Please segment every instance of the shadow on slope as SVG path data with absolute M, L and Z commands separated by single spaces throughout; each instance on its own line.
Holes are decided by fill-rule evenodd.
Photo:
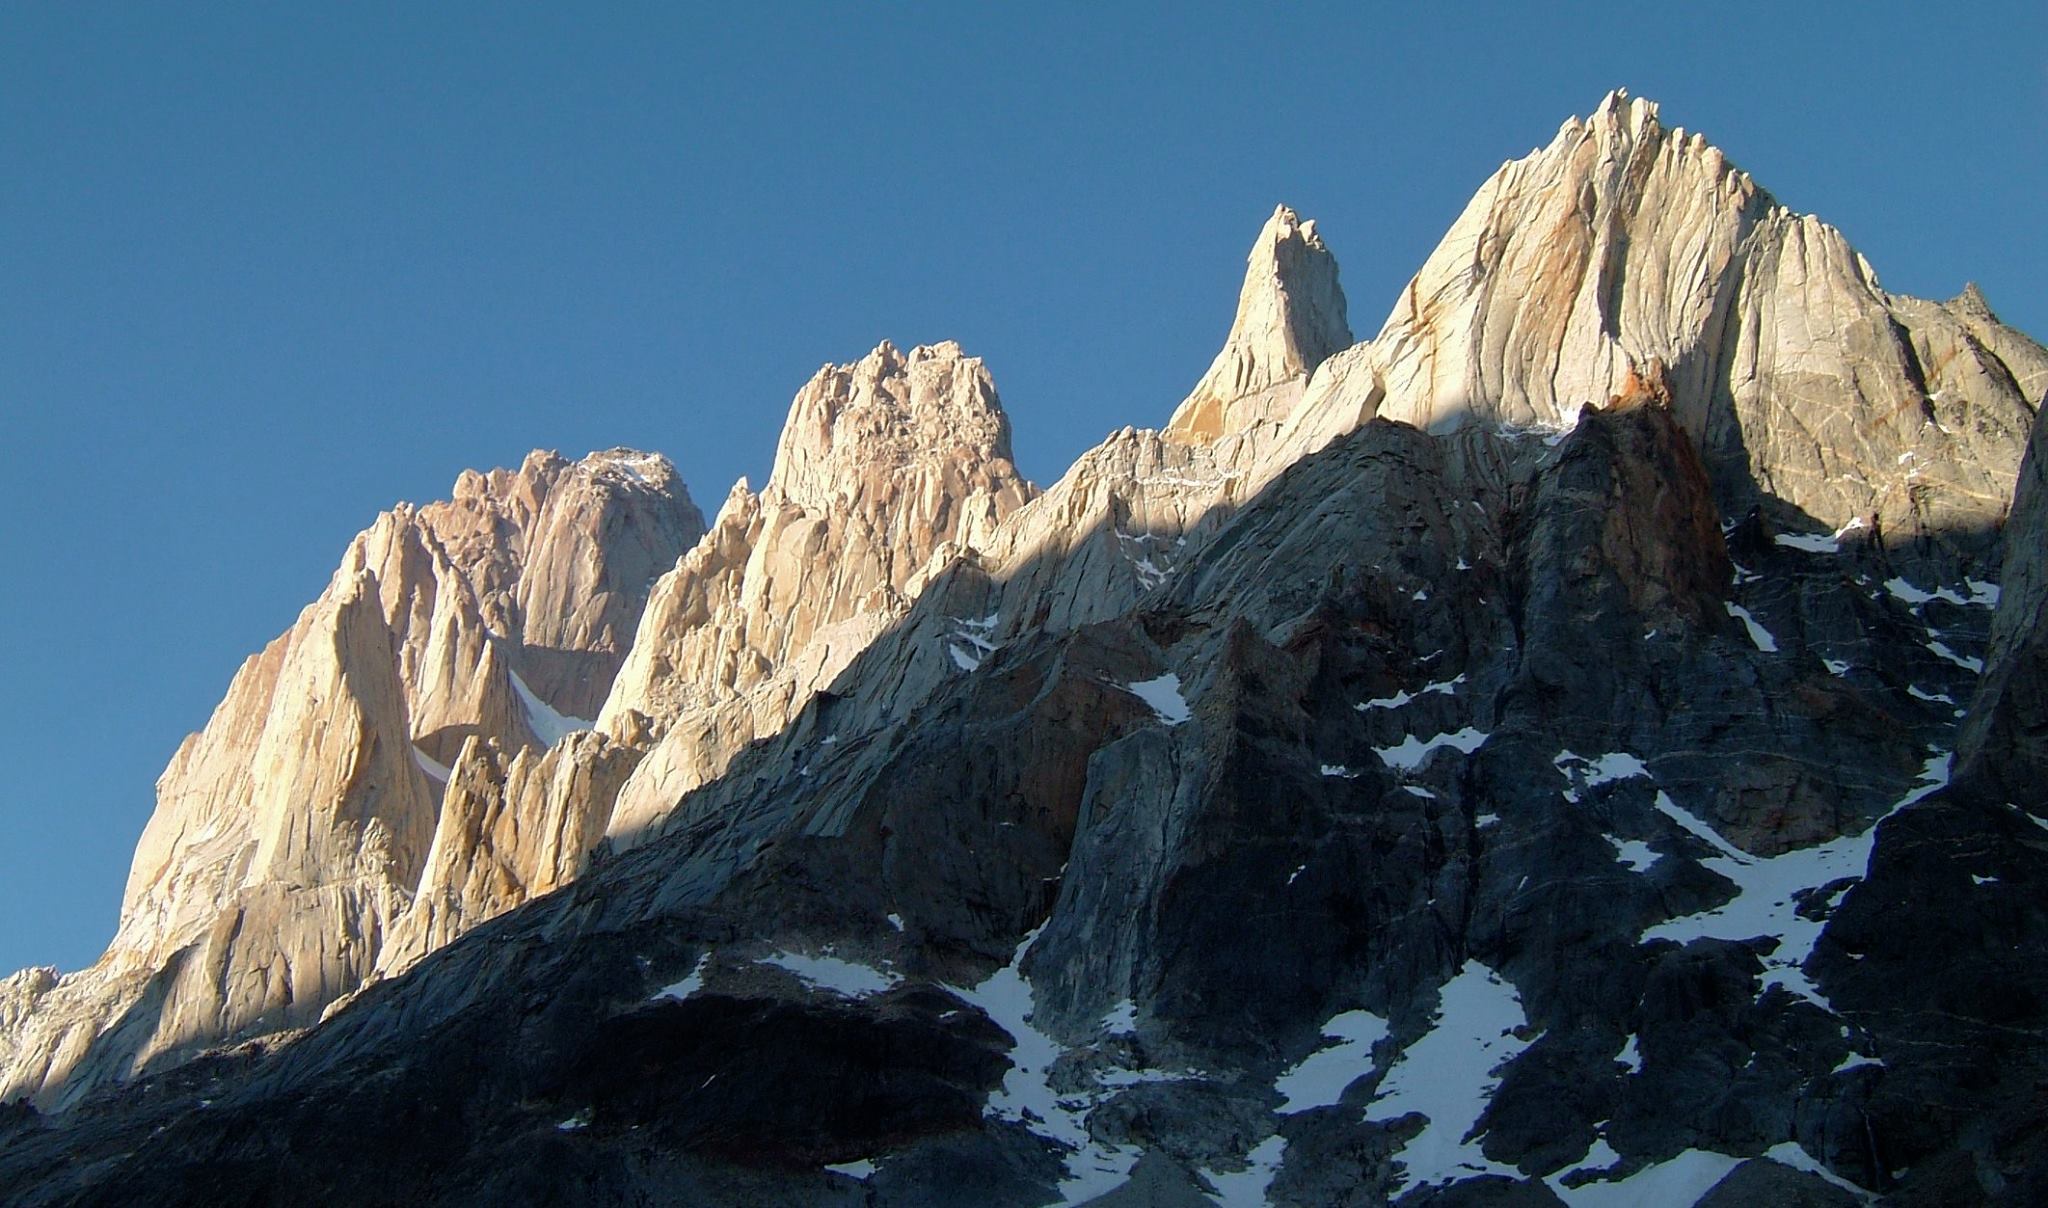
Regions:
M 1875 546 L 1831 554 L 1778 544 L 1762 515 L 1732 527 L 1733 584 L 1702 474 L 1659 411 L 1593 413 L 1554 447 L 1477 431 L 1440 439 L 1377 421 L 1298 464 L 1214 530 L 1131 614 L 1062 633 L 1026 632 L 870 734 L 837 731 L 915 658 L 951 661 L 946 649 L 903 650 L 1000 596 L 1005 585 L 960 566 L 793 722 L 681 805 L 676 827 L 561 890 L 480 927 L 281 1049 L 220 1055 L 94 1098 L 60 1121 L 1 1124 L 0 1168 L 37 1203 L 266 1199 L 290 1192 L 365 1203 L 679 1195 L 709 1201 L 860 1198 L 856 1183 L 818 1167 L 891 1153 L 882 1202 L 1036 1202 L 1062 1175 L 1028 1116 L 983 1117 L 1007 1064 L 1100 1105 L 1108 1144 L 1162 1152 L 1191 1171 L 1230 1169 L 1276 1128 L 1298 1152 L 1274 1193 L 1313 1203 L 1322 1177 L 1388 1188 L 1400 1129 L 1335 1106 L 1274 1119 L 1270 1073 L 1306 1055 L 1333 1014 L 1372 1010 L 1404 1046 L 1429 1030 L 1437 990 L 1475 960 L 1512 982 L 1538 1042 L 1508 1070 L 1489 1118 L 1486 1153 L 1539 1173 L 1573 1161 L 1608 1119 L 1621 1150 L 1647 1161 L 1702 1143 L 1752 1152 L 1793 1137 L 1792 1115 L 1818 1079 L 1823 1100 L 1866 1110 L 1828 1078 L 1852 1048 L 1825 1009 L 1763 979 L 1771 943 L 1641 941 L 1643 928 L 1727 901 L 1712 845 L 1661 807 L 1666 795 L 1762 855 L 1862 827 L 1910 787 L 1927 751 L 1947 738 L 1964 669 L 1912 640 L 1933 623 L 1957 650 L 1974 649 L 1973 612 L 1938 598 L 1907 609 L 1873 578 L 1888 567 Z M 1032 1028 L 1066 1053 L 1058 1069 L 1033 1067 L 969 987 L 1020 961 L 1038 995 Z M 1165 1102 L 1140 1079 L 1105 1091 L 1099 1073 L 1178 1071 Z M 1368 1062 L 1343 1099 L 1360 1109 L 1386 1068 Z M 1642 1078 L 1621 1073 L 1613 1054 L 1642 1032 Z M 1614 752 L 1638 759 L 1644 775 L 1591 775 Z M 1646 869 L 1617 858 L 1629 842 L 1653 853 Z M 1104 1022 L 1129 1001 L 1128 1032 Z

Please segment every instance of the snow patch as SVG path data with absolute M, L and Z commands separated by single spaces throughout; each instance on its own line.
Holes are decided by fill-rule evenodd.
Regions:
M 1568 1173 L 1609 1171 L 1622 1160 L 1621 1156 L 1611 1145 L 1603 1135 L 1595 1139 L 1586 1152 L 1571 1168 Z
M 1925 647 L 1938 656 L 1974 674 L 1981 674 L 1984 666 L 1982 660 L 1974 657 L 1959 655 L 1944 643 L 1937 640 L 1929 640 Z
M 1729 615 L 1741 620 L 1745 624 L 1750 638 L 1757 649 L 1765 653 L 1775 653 L 1778 649 L 1775 639 L 1756 619 L 1748 610 L 1732 602 L 1726 602 L 1725 607 Z
M 1896 576 L 1882 583 L 1885 590 L 1897 600 L 1915 607 L 1938 599 L 1957 604 L 1965 603 L 1963 598 L 1948 588 L 1940 587 L 1931 592 L 1921 589 L 1901 576 Z
M 1498 1072 L 1532 1043 L 1515 1035 L 1528 1025 L 1516 990 L 1483 964 L 1468 960 L 1458 975 L 1443 986 L 1432 1030 L 1407 1047 L 1389 1069 L 1369 1110 L 1369 1120 L 1391 1121 L 1410 1113 L 1423 1113 L 1429 1124 L 1395 1154 L 1404 1167 L 1390 1198 L 1413 1186 L 1438 1184 L 1488 1173 L 1520 1178 L 1518 1171 L 1485 1158 L 1474 1130 L 1499 1082 Z
M 704 983 L 704 974 L 710 960 L 710 952 L 701 956 L 692 970 L 686 977 L 661 989 L 650 997 L 650 1001 L 657 1001 L 665 999 L 684 1000 L 701 990 Z
M 1872 1193 L 1859 1185 L 1829 1170 L 1796 1143 L 1788 1141 L 1779 1144 L 1765 1151 L 1762 1156 L 1802 1171 L 1813 1174 L 1867 1202 L 1872 1198 Z
M 1169 726 L 1179 725 L 1189 720 L 1191 713 L 1189 706 L 1181 692 L 1181 684 L 1177 675 L 1169 672 L 1153 679 L 1123 685 L 1126 689 L 1145 701 L 1163 723 Z
M 1135 1033 L 1137 1020 L 1135 1002 L 1129 999 L 1125 999 L 1117 1004 L 1104 1014 L 1100 1022 L 1101 1028 L 1112 1035 Z
M 1589 758 L 1564 749 L 1554 757 L 1553 764 L 1573 785 L 1561 792 L 1567 801 L 1576 804 L 1580 801 L 1580 790 L 1619 780 L 1651 776 L 1647 767 L 1640 758 L 1626 752 L 1613 752 Z
M 1044 928 L 1042 924 L 1023 938 L 1008 964 L 970 989 L 953 987 L 954 992 L 978 1009 L 1012 1038 L 1013 1045 L 1008 1055 L 1011 1065 L 1000 1088 L 989 1096 L 986 1111 L 992 1117 L 1019 1123 L 1067 1151 L 1066 1177 L 1058 1188 L 1062 1204 L 1078 1204 L 1124 1184 L 1139 1154 L 1093 1139 L 1084 1120 L 1091 1103 L 1088 1096 L 1061 1097 L 1051 1085 L 1051 1068 L 1066 1049 L 1031 1023 L 1035 994 L 1021 971 L 1021 962 Z
M 1623 1064 L 1631 1074 L 1639 1072 L 1641 1068 L 1641 1058 L 1638 1045 L 1638 1034 L 1629 1034 L 1623 1047 L 1617 1056 L 1616 1060 Z
M 948 652 L 955 665 L 964 672 L 976 671 L 987 656 L 999 648 L 987 635 L 995 628 L 999 614 L 992 614 L 984 618 L 947 617 L 952 631 L 945 640 Z
M 1216 1190 L 1212 1198 L 1225 1208 L 1267 1208 L 1267 1192 L 1281 1165 L 1286 1147 L 1286 1139 L 1275 1133 L 1246 1154 L 1247 1169 L 1237 1172 L 1221 1173 L 1206 1169 L 1202 1173 Z
M 1163 539 L 1153 534 L 1131 534 L 1118 529 L 1116 533 L 1123 554 L 1132 564 L 1142 591 L 1149 591 L 1161 584 L 1171 573 L 1171 566 L 1163 567 L 1152 561 L 1150 554 L 1143 552 L 1148 545 L 1163 544 Z
M 1605 838 L 1616 850 L 1616 859 L 1638 873 L 1648 871 L 1659 858 L 1659 854 L 1646 843 L 1638 840 L 1620 840 L 1610 835 Z
M 1320 769 L 1322 775 L 1326 777 L 1336 777 L 1348 779 L 1357 778 L 1361 773 L 1354 771 L 1343 765 L 1323 764 Z
M 1777 545 L 1813 553 L 1835 554 L 1840 552 L 1838 539 L 1834 536 L 1814 534 L 1796 534 L 1780 533 L 1774 535 L 1774 541 Z
M 1411 693 L 1405 690 L 1398 691 L 1393 697 L 1372 699 L 1355 705 L 1356 710 L 1362 712 L 1377 709 L 1390 709 L 1402 707 L 1425 695 L 1432 694 L 1453 695 L 1457 686 L 1466 682 L 1466 676 L 1462 673 L 1452 679 L 1428 683 Z
M 827 1165 L 823 1170 L 844 1175 L 859 1180 L 865 1180 L 875 1173 L 877 1168 L 873 1159 L 863 1159 L 852 1162 Z
M 568 734 L 593 729 L 594 722 L 560 713 L 536 695 L 517 673 L 508 669 L 508 673 L 513 689 L 521 701 L 529 728 L 544 746 L 552 747 Z
M 1826 670 L 1831 674 L 1838 677 L 1845 677 L 1852 666 L 1846 661 L 1823 658 L 1822 663 Z
M 1744 1159 L 1703 1150 L 1689 1149 L 1666 1161 L 1646 1166 L 1625 1178 L 1565 1187 L 1556 1175 L 1544 1181 L 1572 1208 L 1641 1208 L 1647 1204 L 1665 1208 L 1691 1208 Z
M 798 953 L 776 952 L 755 962 L 775 966 L 791 972 L 809 988 L 825 990 L 849 998 L 860 998 L 891 989 L 900 979 L 897 975 L 828 955 L 807 955 Z
M 1456 732 L 1440 734 L 1425 740 L 1410 734 L 1402 743 L 1392 747 L 1374 749 L 1387 766 L 1408 771 L 1416 770 L 1430 754 L 1441 747 L 1452 747 L 1465 754 L 1470 754 L 1486 742 L 1490 735 L 1470 726 Z
M 1279 1113 L 1288 1114 L 1339 1104 L 1344 1089 L 1373 1070 L 1372 1048 L 1389 1034 L 1388 1021 L 1366 1010 L 1352 1010 L 1335 1015 L 1322 1027 L 1322 1036 L 1337 1043 L 1314 1051 L 1281 1074 L 1274 1085 L 1283 1098 Z

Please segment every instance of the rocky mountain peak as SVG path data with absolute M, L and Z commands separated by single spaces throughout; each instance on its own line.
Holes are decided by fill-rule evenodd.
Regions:
M 1781 206 L 1703 137 L 1662 123 L 1656 105 L 1617 90 L 1586 119 L 1566 121 L 1548 146 L 1503 166 L 1484 184 L 1398 301 L 1371 347 L 1372 374 L 1355 374 L 1356 390 L 1384 393 L 1377 414 L 1443 434 L 1475 423 L 1556 430 L 1571 428 L 1582 406 L 1621 394 L 1634 367 L 1662 361 L 1675 414 L 1701 448 L 1723 508 L 1740 511 L 1764 501 L 1793 525 L 1866 523 L 1896 544 L 1944 532 L 1983 532 L 1996 522 L 2032 415 L 2026 400 L 2048 374 L 2037 347 L 1959 301 L 1948 306 L 1885 293 L 1869 265 L 1833 226 Z
M 1232 433 L 1261 418 L 1272 418 L 1265 408 L 1234 407 L 1238 401 L 1307 377 L 1326 359 L 1353 344 L 1336 262 L 1311 221 L 1302 221 L 1294 211 L 1281 204 L 1265 224 L 1251 250 L 1230 334 L 1205 375 L 1175 412 L 1166 429 L 1168 436 L 1192 442 L 1207 442 Z
M 933 476 L 987 484 L 1019 479 L 1011 462 L 1011 428 L 985 364 L 950 341 L 900 351 L 886 340 L 858 362 L 822 367 L 796 395 L 778 445 L 775 465 L 765 490 L 801 507 L 820 512 L 849 507 L 877 517 Z
M 1002 521 L 1036 493 L 1011 462 L 1010 427 L 985 364 L 950 341 L 901 351 L 885 341 L 858 362 L 823 367 L 797 392 L 769 480 L 758 496 L 736 483 L 708 535 L 656 584 L 629 655 L 597 721 L 614 739 L 645 731 L 661 736 L 619 794 L 610 822 L 613 842 L 625 846 L 660 825 L 683 794 L 723 772 L 732 755 L 756 736 L 776 732 L 874 638 L 902 617 L 934 563 L 986 545 Z
M 1633 137 L 1661 131 L 1659 104 L 1651 99 L 1631 95 L 1625 87 L 1609 90 L 1582 125 L 1594 130 Z

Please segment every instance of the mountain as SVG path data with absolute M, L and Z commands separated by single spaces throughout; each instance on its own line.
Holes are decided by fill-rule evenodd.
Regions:
M 1620 93 L 1485 184 L 1367 342 L 1355 342 L 1334 256 L 1311 223 L 1282 206 L 1259 232 L 1224 347 L 1160 430 L 1119 430 L 1042 492 L 1019 477 L 987 368 L 950 343 L 825 367 L 798 393 L 764 489 L 736 486 L 706 531 L 665 461 L 620 451 L 461 480 L 453 503 L 391 512 L 353 545 L 327 594 L 245 671 L 164 776 L 113 949 L 82 974 L 30 969 L 0 984 L 9 1111 L 0 1117 L 0 1172 L 22 1203 L 427 1202 L 1301 1205 L 2035 1203 L 2048 1195 L 2037 1088 L 2048 1078 L 2048 834 L 2042 755 L 2048 355 L 1970 291 L 1946 304 L 1891 295 L 1833 227 L 1784 209 L 1713 147 Z
M 616 449 L 574 462 L 537 452 L 516 472 L 464 473 L 448 502 L 387 512 L 352 542 L 327 589 L 285 634 L 243 665 L 204 731 L 187 738 L 158 782 L 158 804 L 134 856 L 115 940 L 95 967 L 72 976 L 31 969 L 0 984 L 0 1087 L 61 1106 L 97 1084 L 177 1061 L 221 1042 L 307 1025 L 373 974 L 389 933 L 406 929 L 423 872 L 433 867 L 447 762 L 476 744 L 537 760 L 579 713 L 593 712 L 622 663 L 653 578 L 702 535 L 704 522 L 667 459 Z

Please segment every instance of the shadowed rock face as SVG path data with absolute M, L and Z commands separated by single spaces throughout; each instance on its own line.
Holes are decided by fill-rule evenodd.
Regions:
M 314 611 L 335 639 L 276 646 L 245 669 L 230 704 L 317 677 L 357 721 L 307 762 L 340 778 L 245 858 L 268 872 L 198 939 L 127 974 L 124 1017 L 80 1029 L 95 984 L 29 971 L 0 984 L 0 1036 L 96 1073 L 67 1113 L 0 1115 L 0 1174 L 26 1204 L 226 1201 L 993 1204 L 2033 1203 L 2048 1177 L 2040 1130 L 2048 840 L 2030 779 L 2043 493 L 2019 460 L 2048 359 L 1971 293 L 1944 305 L 1887 295 L 1831 228 L 1783 211 L 1710 147 L 1619 95 L 1487 184 L 1371 342 L 1352 346 L 1329 250 L 1284 207 L 1259 235 L 1227 346 L 1164 431 L 1118 431 L 1042 494 L 1017 478 L 986 369 L 948 344 L 826 368 L 799 394 L 765 489 L 736 488 L 709 531 L 655 585 L 595 730 L 537 743 L 533 710 L 489 669 L 556 642 L 612 651 L 623 628 L 574 589 L 465 574 L 489 640 L 435 698 L 509 702 L 449 711 L 446 788 L 383 738 L 392 710 L 420 711 L 408 641 L 444 613 L 377 595 L 404 543 L 367 541 Z M 239 1034 L 303 1028 L 107 1086 L 113 1064 L 194 1005 L 266 1011 Z M 223 723 L 193 750 L 256 749 L 266 735 Z M 275 792 L 253 773 L 217 791 Z
M 2011 523 L 2005 537 L 2001 603 L 1993 624 L 1985 674 L 1973 700 L 1959 750 L 1969 777 L 1983 781 L 1987 792 L 2035 808 L 2048 777 L 2048 543 L 2041 538 L 2048 533 L 2048 425 L 2037 422 L 2018 476 Z

